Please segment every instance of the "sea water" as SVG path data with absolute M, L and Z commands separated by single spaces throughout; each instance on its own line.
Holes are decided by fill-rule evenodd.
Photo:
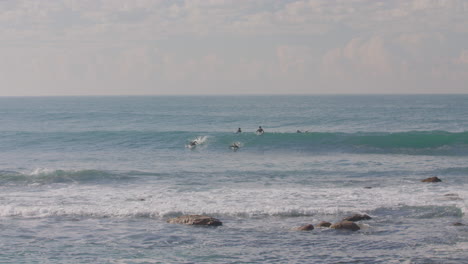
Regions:
M 468 226 L 453 226 L 457 222 L 467 224 L 468 174 L 468 95 L 385 95 L 323 96 L 194 96 L 98 97 L 0 97 L 0 263 L 468 263 Z M 320 228 L 307 232 L 292 231 L 295 226 L 323 221 L 336 222 L 355 213 L 369 214 L 372 220 L 358 222 L 361 229 L 355 232 Z M 221 219 L 222 227 L 210 228 L 168 224 L 165 220 L 184 214 L 204 214 Z M 443 179 L 441 183 L 422 183 L 421 180 L 433 176 Z M 261 125 L 266 132 L 259 136 L 254 133 Z M 192 140 L 198 140 L 196 147 L 187 147 Z M 236 150 L 228 147 L 235 142 L 241 146 Z M 239 126 L 243 132 L 235 134 Z

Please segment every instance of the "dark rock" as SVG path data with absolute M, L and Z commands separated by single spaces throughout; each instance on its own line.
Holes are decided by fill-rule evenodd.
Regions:
M 349 221 L 354 222 L 364 220 L 368 220 L 373 219 L 368 215 L 364 214 L 364 215 L 359 214 L 355 214 L 355 215 L 348 217 L 344 218 L 343 221 Z
M 445 199 L 452 200 L 464 200 L 457 195 L 459 194 L 450 193 L 448 194 L 446 194 L 444 195 Z
M 465 224 L 458 222 L 454 223 L 453 222 L 453 226 L 465 226 Z
M 331 226 L 332 224 L 330 222 L 322 221 L 315 226 L 317 227 L 327 227 L 327 228 Z
M 341 229 L 355 231 L 360 230 L 360 228 L 356 223 L 349 221 L 342 221 L 331 225 L 330 228 L 337 229 Z
M 420 181 L 425 182 L 432 182 L 430 183 L 437 182 L 441 182 L 442 180 L 437 177 L 433 176 L 435 177 L 432 177 L 428 178 Z
M 309 231 L 314 229 L 314 226 L 311 224 L 306 224 L 308 225 L 304 225 L 299 227 L 294 228 L 293 230 L 302 231 Z
M 195 225 L 210 226 L 221 226 L 222 222 L 218 219 L 207 216 L 201 215 L 184 215 L 178 217 L 167 220 L 168 223 L 177 224 Z

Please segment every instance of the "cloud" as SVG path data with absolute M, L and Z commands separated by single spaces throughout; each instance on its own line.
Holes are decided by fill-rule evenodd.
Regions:
M 464 0 L 397 0 L 393 1 L 373 0 L 255 0 L 248 1 L 228 0 L 182 0 L 178 1 L 156 0 L 72 0 L 56 1 L 0 0 L 0 65 L 3 87 L 17 87 L 16 91 L 44 94 L 99 93 L 149 93 L 190 92 L 190 87 L 197 87 L 195 91 L 214 92 L 231 92 L 233 88 L 242 87 L 247 92 L 380 92 L 397 87 L 431 87 L 436 91 L 436 84 L 449 80 L 452 87 L 463 87 L 466 75 L 468 38 L 468 2 Z M 14 91 L 1 87 L 0 93 L 9 94 Z M 409 88 L 400 88 L 401 93 Z M 352 85 L 348 90 L 341 88 Z
M 460 53 L 459 57 L 455 59 L 454 63 L 459 64 L 465 65 L 464 64 L 468 65 L 468 50 L 462 50 Z
M 12 33 L 6 36 L 22 39 L 42 35 L 46 38 L 60 39 L 60 34 L 65 39 L 71 36 L 82 36 L 86 34 L 95 39 L 119 36 L 124 39 L 141 39 L 143 35 L 158 38 L 184 34 L 204 35 L 217 33 L 238 34 L 279 34 L 300 35 L 311 34 L 322 35 L 344 26 L 357 30 L 378 30 L 382 32 L 403 32 L 420 31 L 430 28 L 434 31 L 468 32 L 468 2 L 461 0 L 445 1 L 441 0 L 387 1 L 359 0 L 295 0 L 291 1 L 269 0 L 236 1 L 232 0 L 187 0 L 183 1 L 141 0 L 130 1 L 122 0 L 76 0 L 56 1 L 9 0 L 0 2 L 0 31 Z
M 392 54 L 388 47 L 384 38 L 380 36 L 374 36 L 368 39 L 354 38 L 342 48 L 333 49 L 327 52 L 323 57 L 323 68 L 326 75 L 334 75 L 338 73 L 338 75 L 343 76 L 364 75 L 368 77 L 372 77 L 390 76 L 394 74 L 398 71 L 400 72 L 404 69 L 405 61 L 394 54 Z
M 449 58 L 451 52 L 442 52 L 441 50 L 448 45 L 446 37 L 441 34 L 432 34 L 422 33 L 410 34 L 406 34 L 385 36 L 375 35 L 368 38 L 355 38 L 351 40 L 342 47 L 331 49 L 322 56 L 321 72 L 323 77 L 327 79 L 336 87 L 360 87 L 362 92 L 381 93 L 404 93 L 410 91 L 414 93 L 434 93 L 467 92 L 464 82 L 468 80 L 468 54 L 467 50 L 462 50 L 459 56 L 453 59 Z
M 307 69 L 306 69 L 309 57 L 308 55 L 311 53 L 310 48 L 303 46 L 288 46 L 284 45 L 282 46 L 278 46 L 276 51 L 278 59 L 279 66 L 280 72 L 286 75 L 293 75 L 304 74 Z

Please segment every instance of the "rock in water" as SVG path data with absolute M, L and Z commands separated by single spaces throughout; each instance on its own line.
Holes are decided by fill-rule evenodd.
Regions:
M 360 229 L 360 228 L 356 223 L 349 221 L 343 221 L 336 223 L 330 226 L 330 228 L 337 229 L 343 229 L 347 230 L 356 231 Z
M 215 218 L 207 216 L 201 215 L 185 215 L 167 220 L 168 223 L 177 224 L 195 225 L 210 226 L 221 226 L 222 222 L 219 220 Z
M 322 221 L 315 226 L 317 227 L 330 227 L 332 224 L 330 222 Z
M 430 183 L 437 182 L 441 182 L 442 180 L 437 177 L 433 176 L 435 177 L 432 177 L 428 178 L 420 181 L 425 182 L 432 182 Z
M 452 193 L 448 193 L 450 194 L 446 194 L 444 195 L 445 199 L 450 200 L 462 200 L 464 199 L 460 198 L 458 194 Z
M 368 220 L 372 219 L 371 217 L 365 214 L 363 215 L 359 214 L 355 214 L 355 215 L 348 217 L 344 218 L 343 221 L 349 221 L 354 222 L 364 220 Z
M 293 230 L 302 231 L 309 231 L 314 229 L 314 226 L 311 224 L 306 224 L 308 225 L 304 225 L 299 227 L 294 228 Z

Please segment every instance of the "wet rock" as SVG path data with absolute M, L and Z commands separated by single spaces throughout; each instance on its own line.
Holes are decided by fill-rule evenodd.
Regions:
M 372 219 L 369 215 L 365 214 L 361 215 L 362 214 L 355 214 L 355 215 L 348 217 L 344 218 L 343 221 L 349 221 L 354 222 L 364 220 L 368 220 Z
M 360 227 L 355 223 L 351 221 L 342 221 L 331 225 L 330 228 L 344 230 L 348 230 L 355 231 L 360 230 Z
M 294 228 L 293 230 L 300 231 L 309 231 L 314 229 L 314 226 L 311 224 L 306 224 L 308 225 L 304 225 L 299 227 Z
M 175 224 L 197 225 L 208 226 L 221 226 L 222 222 L 219 220 L 215 218 L 207 216 L 201 215 L 184 215 L 178 217 L 167 220 L 168 223 Z
M 432 177 L 428 178 L 420 181 L 425 182 L 429 182 L 433 183 L 436 182 L 441 182 L 442 180 L 437 177 L 433 176 L 435 177 Z
M 444 195 L 445 199 L 450 200 L 462 200 L 464 199 L 460 198 L 458 194 L 450 193 L 448 194 L 446 194 Z
M 331 226 L 332 224 L 330 222 L 322 221 L 315 226 L 317 227 L 327 227 L 327 228 Z

